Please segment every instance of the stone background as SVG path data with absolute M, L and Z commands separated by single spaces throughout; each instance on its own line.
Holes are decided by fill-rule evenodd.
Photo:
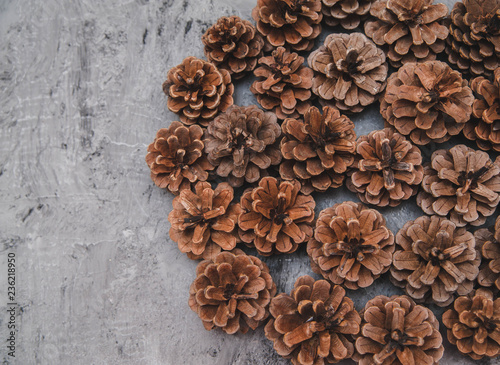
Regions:
M 276 354 L 260 329 L 253 333 L 231 336 L 219 331 L 206 332 L 196 314 L 187 305 L 188 289 L 195 276 L 196 262 L 189 260 L 169 238 L 167 216 L 171 208 L 172 196 L 153 185 L 144 159 L 147 147 L 158 129 L 178 118 L 166 109 L 166 99 L 160 87 L 168 70 L 190 55 L 203 57 L 201 34 L 221 16 L 235 14 L 249 20 L 255 0 L 128 0 L 45 0 L 0 0 L 0 339 L 7 339 L 6 308 L 6 253 L 15 252 L 17 263 L 17 344 L 15 360 L 7 356 L 4 344 L 0 349 L 0 359 L 5 364 L 170 364 L 289 364 Z M 280 292 L 289 292 L 298 276 L 312 273 L 304 247 L 294 254 L 265 258 Z M 413 199 L 395 209 L 381 209 L 394 233 L 407 221 L 423 214 Z M 370 288 L 349 293 L 359 310 L 374 295 L 400 293 L 383 276 Z M 384 125 L 375 105 L 353 119 L 359 136 Z M 344 188 L 316 196 L 317 212 L 335 203 L 358 199 Z M 239 105 L 255 104 L 255 100 L 249 89 L 251 77 L 238 84 L 235 101 Z M 441 364 L 473 364 L 448 344 Z M 485 361 L 480 364 L 499 364 L 499 360 Z M 430 146 L 424 151 L 427 155 L 437 146 Z M 450 8 L 454 0 L 444 0 Z M 432 307 L 440 317 L 441 311 Z

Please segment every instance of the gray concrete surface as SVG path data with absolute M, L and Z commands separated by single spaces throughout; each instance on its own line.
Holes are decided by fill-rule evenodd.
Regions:
M 128 0 L 45 0 L 0 0 L 0 340 L 0 359 L 5 364 L 96 364 L 198 364 L 289 364 L 276 354 L 260 329 L 251 334 L 230 336 L 218 331 L 205 331 L 200 321 L 187 305 L 188 289 L 195 275 L 196 263 L 180 253 L 168 236 L 168 216 L 173 196 L 153 186 L 144 159 L 146 148 L 158 130 L 177 118 L 167 110 L 161 87 L 168 70 L 190 55 L 203 57 L 200 35 L 221 16 L 236 14 L 248 20 L 255 1 L 239 0 Z M 298 276 L 312 273 L 306 253 L 303 249 L 294 254 L 265 258 L 281 292 L 289 292 Z M 16 357 L 9 356 L 6 346 L 8 335 L 7 259 L 9 253 L 16 255 Z M 395 209 L 382 209 L 390 228 L 395 231 L 407 221 L 423 214 L 413 200 Z M 349 293 L 359 309 L 376 294 L 402 293 L 383 277 L 368 289 Z M 382 121 L 375 107 L 354 118 L 358 135 L 383 126 Z M 316 212 L 337 202 L 357 198 L 343 188 L 316 196 L 318 204 Z M 243 105 L 255 103 L 247 80 L 237 86 L 236 103 Z M 448 344 L 442 364 L 473 364 Z M 500 364 L 496 360 L 481 364 Z

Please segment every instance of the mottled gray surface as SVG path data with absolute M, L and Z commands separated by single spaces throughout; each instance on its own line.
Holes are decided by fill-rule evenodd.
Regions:
M 0 359 L 6 364 L 199 364 L 288 364 L 276 354 L 261 330 L 243 335 L 230 336 L 218 331 L 207 332 L 187 304 L 188 289 L 195 275 L 196 262 L 189 260 L 168 237 L 168 216 L 173 196 L 153 186 L 144 159 L 146 148 L 158 130 L 177 118 L 167 110 L 161 86 L 168 70 L 190 55 L 203 57 L 200 35 L 221 15 L 237 14 L 248 20 L 255 1 L 233 0 L 100 1 L 96 0 L 0 0 L 0 313 Z M 6 355 L 6 261 L 8 252 L 15 252 L 17 260 L 17 347 L 15 360 Z M 312 273 L 304 249 L 294 254 L 266 258 L 280 291 L 289 292 L 297 276 Z M 412 200 L 396 209 L 382 209 L 391 229 L 395 231 L 405 222 L 422 214 Z M 359 309 L 375 294 L 401 293 L 383 277 L 368 289 L 349 293 Z M 377 108 L 373 107 L 355 119 L 358 135 L 383 126 Z M 317 197 L 318 211 L 337 202 L 357 198 L 343 188 Z M 448 345 L 442 364 L 473 364 Z M 236 102 L 241 105 L 256 103 L 245 81 L 237 89 Z

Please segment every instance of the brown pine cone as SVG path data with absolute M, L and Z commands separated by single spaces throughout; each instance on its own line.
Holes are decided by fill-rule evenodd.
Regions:
M 444 352 L 444 348 L 442 344 L 442 337 L 439 331 L 439 322 L 431 310 L 421 305 L 417 305 L 407 296 L 397 296 L 388 297 L 380 295 L 367 302 L 364 310 L 361 314 L 362 320 L 362 326 L 360 334 L 355 343 L 356 351 L 355 358 L 359 365 L 371 365 L 375 364 L 392 365 L 405 365 L 416 364 L 437 365 Z
M 265 336 L 274 343 L 274 348 L 278 354 L 288 359 L 295 365 L 315 364 L 317 365 L 332 364 L 351 357 L 354 352 L 353 340 L 352 335 L 358 335 L 361 319 L 351 299 L 345 296 L 345 290 L 337 285 L 333 286 L 325 280 L 315 280 L 311 277 L 306 275 L 298 278 L 290 295 L 282 293 L 272 299 L 269 309 L 272 317 L 265 327 Z
M 500 67 L 495 70 L 494 74 L 493 81 L 488 80 L 483 77 L 477 77 L 471 81 L 471 87 L 475 94 L 476 98 L 473 103 L 472 108 L 472 117 L 470 121 L 466 123 L 463 132 L 466 137 L 471 140 L 475 140 L 479 148 L 483 150 L 488 150 L 492 149 L 497 152 L 500 152 Z
M 258 58 L 262 55 L 262 51 L 264 46 L 264 41 L 261 35 L 257 32 L 255 27 L 248 20 L 243 20 L 237 16 L 232 16 L 228 17 L 222 17 L 211 27 L 206 31 L 202 38 L 205 56 L 220 69 L 227 69 L 231 75 L 232 79 L 239 79 L 246 75 L 248 71 L 253 71 L 256 67 Z
M 435 60 L 437 55 L 445 49 L 445 41 L 449 33 L 448 29 L 442 22 L 449 12 L 445 3 L 433 4 L 433 0 L 410 1 L 406 0 L 377 0 L 371 5 L 370 14 L 376 19 L 365 22 L 365 34 L 373 40 L 377 45 L 382 46 L 387 50 L 387 56 L 392 66 L 399 67 L 404 63 Z
M 311 105 L 310 101 L 313 72 L 311 69 L 303 65 L 305 59 L 296 53 L 289 53 L 282 46 L 272 52 L 272 56 L 259 58 L 259 66 L 253 72 L 258 79 L 251 85 L 250 89 L 256 96 L 258 102 L 265 109 L 275 111 L 279 119 L 292 118 L 297 118 L 305 113 Z
M 355 113 L 360 112 L 368 105 L 376 101 L 385 88 L 388 68 L 384 52 L 360 32 L 350 34 L 331 34 L 327 36 L 323 46 L 311 53 L 308 59 L 308 64 L 315 71 L 311 89 L 314 94 L 318 95 L 323 105 L 334 106 L 343 111 Z
M 368 18 L 371 6 L 375 0 L 357 0 L 353 1 L 347 0 L 322 0 L 322 5 L 323 21 L 330 26 L 336 26 L 340 24 L 344 29 L 352 30 L 360 26 L 361 22 Z
M 436 216 L 422 216 L 413 221 L 407 222 L 396 236 L 396 250 L 393 256 L 393 264 L 390 271 L 392 276 L 391 281 L 397 286 L 405 288 L 406 293 L 419 303 L 426 302 L 432 302 L 442 307 L 447 306 L 454 300 L 454 294 L 465 295 L 473 291 L 473 284 L 479 272 L 480 255 L 476 248 L 474 236 L 464 228 L 457 228 L 454 223 L 444 218 Z
M 489 291 L 485 289 L 479 289 L 467 296 L 462 296 L 456 299 L 452 309 L 450 309 L 443 314 L 442 320 L 447 329 L 447 335 L 449 342 L 457 346 L 458 350 L 465 355 L 469 355 L 472 359 L 477 360 L 487 357 L 496 357 L 500 355 L 500 298 L 496 297 Z
M 237 224 L 238 217 L 241 213 L 241 207 L 239 203 L 232 203 L 234 195 L 233 188 L 226 183 L 221 183 L 213 190 L 208 182 L 198 182 L 195 186 L 195 192 L 185 188 L 173 201 L 173 209 L 169 214 L 168 219 L 171 223 L 170 236 L 173 241 L 178 243 L 178 247 L 181 252 L 187 253 L 188 257 L 192 259 L 213 259 L 222 250 L 232 250 L 240 240 L 238 235 Z
M 318 218 L 313 238 L 308 242 L 307 251 L 311 259 L 312 270 L 335 284 L 341 284 L 347 288 L 353 290 L 367 287 L 382 274 L 388 271 L 392 262 L 392 255 L 394 251 L 394 234 L 387 229 L 385 219 L 377 210 L 369 209 L 360 203 L 343 202 L 321 211 Z
M 357 155 L 356 160 L 351 169 L 347 183 L 347 187 L 352 191 L 357 193 L 360 200 L 365 203 L 380 206 L 396 206 L 416 194 L 423 177 L 422 157 L 419 148 L 413 145 L 400 134 L 389 128 L 377 131 L 373 131 L 368 135 L 359 137 L 357 141 Z
M 481 250 L 482 256 L 482 262 L 478 277 L 478 284 L 483 287 L 494 287 L 492 288 L 496 293 L 500 288 L 500 216 L 496 220 L 494 227 L 478 229 L 474 234 L 476 241 L 476 246 Z
M 473 76 L 488 76 L 492 75 L 495 69 L 500 66 L 500 0 L 462 0 L 464 1 L 455 3 L 447 22 L 450 34 L 447 40 L 446 52 L 448 53 L 448 60 L 451 64 L 455 65 L 464 73 L 470 72 Z
M 254 105 L 243 107 L 233 105 L 226 112 L 221 114 L 208 125 L 205 137 L 205 150 L 209 162 L 218 167 L 216 171 L 218 176 L 227 177 L 230 185 L 234 187 L 242 186 L 244 182 L 254 183 L 267 174 L 266 169 L 273 165 L 280 164 L 281 156 L 278 144 L 281 130 L 274 113 L 263 111 Z
M 427 144 L 432 141 L 439 143 L 447 141 L 453 136 L 459 134 L 471 115 L 474 98 L 471 90 L 459 72 L 453 70 L 445 63 L 438 61 L 430 61 L 419 64 L 410 63 L 403 66 L 389 77 L 385 94 L 381 99 L 381 113 L 387 123 L 392 126 L 400 133 L 411 138 L 414 143 L 420 145 Z
M 170 69 L 167 76 L 167 80 L 163 84 L 163 91 L 168 97 L 167 105 L 170 111 L 177 113 L 180 117 L 180 121 L 188 125 L 197 124 L 205 126 L 220 112 L 225 111 L 229 106 L 233 104 L 233 97 L 234 87 L 231 81 L 231 77 L 228 71 L 223 69 L 219 70 L 214 64 L 194 57 L 187 57 L 181 64 Z
M 257 4 L 252 12 L 252 16 L 257 24 L 257 30 L 265 37 L 266 43 L 266 51 L 282 46 L 295 51 L 308 51 L 313 48 L 315 39 L 321 32 L 321 22 L 322 18 L 321 7 L 321 0 L 257 0 Z
M 173 121 L 168 128 L 163 128 L 158 131 L 155 140 L 148 147 L 148 152 L 145 159 L 151 170 L 151 177 L 155 184 L 161 188 L 166 188 L 171 192 L 177 195 L 182 189 L 189 189 L 192 183 L 199 181 L 206 181 L 209 176 L 208 171 L 214 169 L 203 153 L 204 145 L 202 141 L 203 132 L 201 127 L 194 125 L 188 127 L 177 121 Z
M 240 239 L 250 245 L 255 246 L 259 254 L 266 256 L 276 253 L 291 253 L 295 251 L 300 243 L 306 242 L 313 234 L 312 224 L 314 217 L 315 200 L 310 196 L 299 193 L 301 186 L 297 180 L 280 182 L 272 177 L 266 177 L 260 180 L 258 187 L 246 190 L 241 198 L 241 205 L 243 212 L 238 219 Z
M 276 295 L 276 286 L 270 274 L 267 265 L 256 257 L 245 254 L 242 250 L 236 249 L 230 252 L 221 252 L 212 260 L 205 260 L 199 263 L 196 269 L 196 278 L 190 288 L 189 306 L 201 319 L 206 330 L 210 330 L 217 326 L 230 335 L 237 332 L 246 333 L 250 328 L 254 330 L 268 318 L 269 314 L 268 308 L 271 300 Z
M 286 119 L 282 125 L 284 135 L 280 145 L 282 154 L 285 160 L 280 166 L 280 174 L 283 179 L 288 180 L 298 179 L 302 185 L 301 192 L 308 195 L 313 191 L 325 191 L 331 187 L 340 187 L 344 179 L 344 174 L 349 166 L 354 162 L 354 154 L 356 146 L 356 136 L 353 123 L 348 117 L 341 115 L 337 108 L 323 107 L 323 116 L 316 107 L 312 107 L 304 114 L 304 120 Z
M 422 184 L 423 189 L 417 196 L 417 203 L 425 213 L 430 215 L 435 214 L 447 217 L 460 228 L 468 224 L 475 226 L 483 225 L 487 217 L 493 214 L 500 200 L 500 166 L 491 161 L 487 153 L 474 150 L 464 145 L 457 145 L 449 150 L 437 150 L 432 155 L 430 165 L 425 166 Z

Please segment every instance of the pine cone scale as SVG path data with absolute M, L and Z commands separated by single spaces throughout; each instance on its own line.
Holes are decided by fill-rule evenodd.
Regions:
M 192 57 L 188 57 L 179 65 L 169 70 L 166 80 L 163 85 L 163 90 L 168 97 L 167 104 L 170 110 L 179 114 L 182 122 L 189 125 L 197 123 L 204 125 L 208 124 L 207 119 L 215 115 L 218 111 L 227 109 L 233 102 L 232 95 L 234 90 L 229 73 L 225 70 L 219 70 L 211 63 Z
M 375 220 L 371 214 L 364 213 L 365 207 L 359 208 L 349 202 L 323 211 L 318 219 L 315 235 L 308 243 L 308 253 L 311 258 L 311 264 L 315 272 L 319 273 L 333 282 L 338 284 L 342 283 L 353 290 L 368 285 L 383 272 L 387 271 L 392 261 L 391 246 L 392 234 L 382 225 L 381 217 L 375 213 Z M 336 210 L 336 216 L 332 215 Z M 362 229 L 360 223 L 364 223 Z
M 360 111 L 367 105 L 372 103 L 384 89 L 387 70 L 384 53 L 362 34 L 355 33 L 353 34 L 332 34 L 327 37 L 322 47 L 310 54 L 308 62 L 315 73 L 312 85 L 312 92 L 320 96 L 322 105 L 334 106 L 342 110 L 354 112 Z
M 283 157 L 287 160 L 280 168 L 280 173 L 283 179 L 299 178 L 302 184 L 302 192 L 309 194 L 314 189 L 323 191 L 332 186 L 339 186 L 343 179 L 342 175 L 353 162 L 352 153 L 355 147 L 354 142 L 355 136 L 352 122 L 345 117 L 341 116 L 338 110 L 327 107 L 323 108 L 323 116 L 316 107 L 311 107 L 305 112 L 304 121 L 290 118 L 286 119 L 282 126 L 282 130 L 285 135 L 280 145 Z
M 272 165 L 281 162 L 275 143 L 282 132 L 273 114 L 264 112 L 255 106 L 240 107 L 232 106 L 223 114 L 214 119 L 208 126 L 205 138 L 207 157 L 217 168 L 217 172 L 220 176 L 228 177 L 228 181 L 233 187 L 241 186 L 244 181 L 254 182 L 267 173 L 266 169 Z
M 399 132 L 410 136 L 413 142 L 419 144 L 427 144 L 432 140 L 443 142 L 461 131 L 471 114 L 472 110 L 471 106 L 473 101 L 472 91 L 458 73 L 452 70 L 444 63 L 437 61 L 429 61 L 421 64 L 405 64 L 396 74 L 392 74 L 388 82 L 387 91 L 381 103 L 381 113 L 389 124 L 394 126 Z M 407 117 L 417 116 L 412 120 Z
M 248 20 L 243 20 L 236 16 L 222 17 L 211 27 L 206 31 L 202 38 L 203 43 L 205 46 L 205 55 L 209 61 L 213 62 L 219 69 L 225 69 L 236 79 L 242 78 L 249 71 L 253 71 L 257 63 L 257 57 L 262 54 L 262 49 L 264 45 L 264 41 L 260 35 L 256 33 L 255 27 Z
M 273 109 L 281 120 L 289 116 L 297 116 L 304 113 L 305 109 L 310 105 L 310 79 L 312 75 L 312 70 L 302 65 L 303 58 L 294 53 L 289 53 L 283 47 L 279 47 L 268 57 L 263 57 L 259 59 L 260 67 L 255 68 L 254 73 L 258 78 L 251 86 L 251 91 L 255 94 L 260 105 L 266 109 Z
M 353 307 L 352 301 L 345 297 L 345 291 L 337 286 L 333 287 L 324 280 L 314 282 L 312 278 L 308 276 L 298 278 L 291 293 L 291 295 L 281 294 L 274 299 L 271 304 L 271 309 L 274 319 L 269 322 L 265 329 L 266 337 L 274 342 L 274 348 L 284 357 L 291 358 L 293 363 L 298 364 L 316 363 L 320 361 L 337 362 L 351 355 L 354 350 L 349 337 L 345 337 L 351 332 L 358 333 L 360 317 Z
M 299 194 L 300 186 L 299 182 L 286 182 L 278 183 L 275 178 L 266 177 L 259 182 L 259 187 L 245 192 L 241 199 L 241 203 L 244 210 L 239 219 L 240 235 L 245 242 L 249 243 L 253 241 L 260 254 L 270 255 L 274 247 L 279 252 L 292 252 L 296 250 L 299 244 L 305 241 L 313 231 L 308 227 L 314 216 L 313 210 L 314 202 L 311 197 L 305 197 Z
M 423 301 L 431 299 L 441 306 L 447 306 L 453 299 L 453 294 L 456 290 L 462 295 L 470 292 L 473 287 L 472 283 L 476 278 L 478 274 L 479 255 L 475 249 L 475 240 L 471 233 L 467 232 L 462 228 L 458 228 L 450 221 L 434 216 L 432 217 L 421 217 L 414 221 L 408 222 L 400 231 L 396 237 L 397 244 L 403 249 L 397 248 L 394 258 L 394 264 L 391 270 L 393 283 L 406 289 L 407 293 L 416 300 Z
M 214 168 L 208 162 L 202 152 L 204 145 L 199 139 L 202 133 L 201 127 L 197 126 L 184 127 L 180 122 L 173 122 L 169 128 L 164 128 L 159 130 L 154 141 L 148 147 L 148 153 L 145 159 L 151 170 L 151 177 L 157 186 L 164 188 L 168 188 L 172 193 L 177 194 L 182 190 L 190 187 L 190 184 L 198 180 L 203 181 L 208 178 L 208 172 L 205 170 L 211 170 Z
M 186 252 L 190 258 L 196 259 L 201 257 L 210 258 L 219 253 L 221 249 L 233 249 L 239 239 L 235 233 L 235 220 L 242 209 L 239 204 L 231 204 L 233 197 L 232 189 L 226 184 L 220 184 L 215 190 L 211 189 L 210 184 L 203 182 L 198 182 L 195 187 L 196 194 L 187 189 L 181 191 L 180 195 L 174 199 L 173 205 L 174 209 L 169 215 L 169 220 L 172 226 L 170 230 L 170 236 L 178 245 L 181 252 Z
M 466 0 L 455 4 L 450 15 L 450 20 L 448 24 L 450 32 L 450 36 L 447 42 L 447 48 L 448 58 L 450 62 L 457 65 L 462 71 L 471 73 L 474 75 L 491 75 L 498 66 L 498 51 L 496 46 L 498 43 L 498 27 L 492 24 L 498 23 L 498 19 L 500 15 L 498 2 L 494 1 L 481 1 L 479 7 L 477 2 Z
M 441 52 L 445 46 L 444 41 L 450 32 L 442 23 L 447 14 L 447 7 L 443 4 L 431 5 L 429 0 L 411 4 L 401 1 L 376 1 L 369 11 L 374 18 L 365 24 L 365 32 L 375 43 L 388 49 L 388 59 L 393 66 L 398 67 L 405 63 L 430 60 L 434 60 L 437 53 Z
M 364 202 L 383 206 L 387 205 L 396 206 L 403 200 L 407 199 L 416 193 L 416 189 L 423 176 L 423 169 L 421 162 L 420 150 L 407 141 L 402 135 L 395 133 L 388 128 L 381 131 L 375 131 L 366 136 L 361 136 L 357 142 L 357 154 L 354 165 L 349 174 L 350 178 L 347 185 L 350 190 L 358 193 L 358 197 Z
M 402 37 L 408 34 L 409 32 L 408 28 L 403 24 L 402 23 L 398 23 L 391 27 L 390 28 L 386 33 L 382 33 L 383 38 L 383 42 L 379 42 L 379 46 L 385 44 L 383 43 L 392 44 Z
M 459 297 L 454 303 L 453 309 L 449 310 L 443 314 L 443 322 L 448 329 L 448 338 L 452 344 L 457 345 L 458 349 L 461 353 L 466 354 L 476 360 L 486 357 L 496 357 L 500 352 L 500 331 L 497 327 L 499 322 L 498 313 L 498 308 L 500 308 L 500 300 L 493 296 L 490 291 L 483 289 L 478 289 L 474 293 L 467 297 Z
M 447 151 L 442 150 L 434 152 L 433 157 L 437 161 L 425 170 L 426 175 L 422 184 L 424 190 L 417 199 L 417 203 L 429 211 L 434 211 L 443 216 L 449 213 L 452 220 L 457 224 L 464 225 L 466 221 L 476 225 L 482 224 L 488 215 L 493 214 L 493 209 L 497 206 L 500 199 L 500 193 L 497 189 L 500 178 L 498 175 L 499 167 L 491 161 L 486 153 L 470 149 L 462 145 L 458 145 Z M 442 185 L 447 185 L 446 191 L 450 193 L 452 188 L 456 191 L 455 195 L 435 199 L 431 187 L 438 183 L 436 192 L 443 190 Z M 457 167 L 450 168 L 450 164 Z M 445 164 L 441 162 L 447 160 Z M 438 170 L 434 170 L 434 165 Z M 455 207 L 454 211 L 449 211 Z
M 318 36 L 321 30 L 320 22 L 322 17 L 320 12 L 322 4 L 318 1 L 307 1 L 307 4 L 300 4 L 292 2 L 278 0 L 274 1 L 263 1 L 259 0 L 256 7 L 253 9 L 252 16 L 257 23 L 257 30 L 266 37 L 268 50 L 272 46 L 276 47 L 286 45 L 295 50 L 308 50 L 312 48 L 314 39 Z

